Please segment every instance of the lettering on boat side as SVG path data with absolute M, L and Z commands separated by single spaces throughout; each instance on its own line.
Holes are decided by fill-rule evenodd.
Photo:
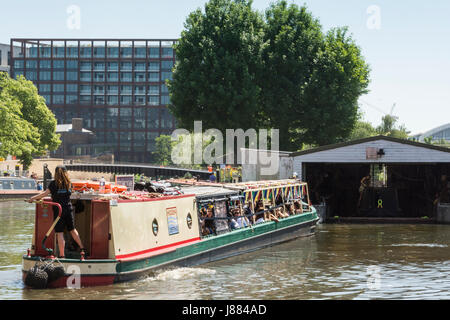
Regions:
M 266 305 L 232 305 L 234 304 L 227 305 L 223 308 L 204 306 L 195 306 L 189 303 L 189 306 L 184 306 L 182 310 L 182 315 L 207 315 L 211 318 L 218 314 L 222 314 L 226 317 L 236 315 L 262 315 L 266 314 L 267 310 Z

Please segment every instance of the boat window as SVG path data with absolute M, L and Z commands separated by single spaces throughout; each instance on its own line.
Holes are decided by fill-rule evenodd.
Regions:
M 153 233 L 156 237 L 157 236 L 159 227 L 158 228 L 158 223 L 156 219 L 157 218 L 155 218 L 152 223 L 152 227 Z
M 192 217 L 190 213 L 188 213 L 187 218 L 187 225 L 190 230 L 192 226 Z

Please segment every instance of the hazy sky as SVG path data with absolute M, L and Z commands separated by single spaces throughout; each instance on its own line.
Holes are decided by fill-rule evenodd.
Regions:
M 412 133 L 419 133 L 450 122 L 450 1 L 446 0 L 421 1 L 413 0 L 406 1 L 370 0 L 313 0 L 309 1 L 289 1 L 300 5 L 306 4 L 315 17 L 319 19 L 325 31 L 336 26 L 348 26 L 371 68 L 371 76 L 370 93 L 360 98 L 361 107 L 365 115 L 365 119 L 376 125 L 380 123 L 383 112 L 390 113 L 394 102 L 396 106 L 393 112 Z M 183 28 L 186 17 L 190 12 L 204 5 L 205 0 L 131 0 L 125 1 L 107 0 L 16 0 L 3 3 L 0 21 L 0 43 L 9 43 L 10 39 L 15 37 L 52 38 L 93 38 L 97 37 L 112 38 L 178 38 Z M 73 12 L 68 12 L 68 8 L 74 4 L 80 9 L 80 29 L 66 26 Z M 263 12 L 273 0 L 254 0 L 253 7 Z

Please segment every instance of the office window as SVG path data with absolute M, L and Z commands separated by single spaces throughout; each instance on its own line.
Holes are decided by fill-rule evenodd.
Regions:
M 51 110 L 54 114 L 57 121 L 57 124 L 63 124 L 64 122 L 64 108 L 62 107 L 57 107 Z
M 105 47 L 94 47 L 94 57 L 99 58 L 104 58 L 105 56 Z
M 148 88 L 148 94 L 151 95 L 159 95 L 159 86 L 157 85 L 150 85 Z
M 51 72 L 49 71 L 41 71 L 39 74 L 39 80 L 45 80 L 43 81 L 50 80 L 51 80 Z
M 66 95 L 66 104 L 77 104 L 78 102 L 78 96 L 76 95 Z
M 130 71 L 132 70 L 132 66 L 131 62 L 122 62 L 121 61 L 120 66 L 121 71 Z
M 120 80 L 123 82 L 131 82 L 132 80 L 132 73 L 130 72 L 121 72 L 120 76 Z
M 134 87 L 134 93 L 137 94 L 144 95 L 145 93 L 145 86 L 139 85 L 138 85 Z
M 148 70 L 151 71 L 159 71 L 160 69 L 160 63 L 158 62 L 149 62 L 148 65 Z
M 51 102 L 51 96 L 49 95 L 42 95 L 42 96 L 44 99 L 46 103 L 46 104 L 50 104 Z
M 110 105 L 118 105 L 118 96 L 108 95 L 107 98 L 107 104 Z
M 146 58 L 146 48 L 144 47 L 136 47 L 134 48 L 135 52 L 135 58 Z
M 51 90 L 51 85 L 49 84 L 39 84 L 39 92 L 50 92 Z
M 169 129 L 172 128 L 172 117 L 169 112 L 169 110 L 165 108 L 166 109 L 161 109 L 161 128 Z
M 106 127 L 109 128 L 116 129 L 118 125 L 118 108 L 107 108 L 106 113 Z
M 51 56 L 51 48 L 49 47 L 40 47 L 40 57 L 50 58 Z
M 166 105 L 170 104 L 170 97 L 167 95 L 162 95 L 161 98 L 161 103 L 162 105 Z
M 145 129 L 145 124 L 146 120 L 145 113 L 145 108 L 139 107 L 138 108 L 134 108 L 134 128 L 137 129 Z
M 53 47 L 53 57 L 60 58 L 64 58 L 64 47 Z
M 167 69 L 171 70 L 173 67 L 173 61 L 171 60 L 163 60 L 161 63 L 162 70 L 163 69 Z
M 159 73 L 157 72 L 149 72 L 148 75 L 148 81 L 153 82 L 159 82 Z
M 121 85 L 120 88 L 121 94 L 131 94 L 132 92 L 132 86 L 130 85 Z
M 67 47 L 67 51 L 66 53 L 67 57 L 73 58 L 77 58 L 78 56 L 78 47 Z
M 135 72 L 135 82 L 145 82 L 145 73 L 143 72 Z
M 107 71 L 118 71 L 118 62 L 107 62 Z
M 119 55 L 119 48 L 117 47 L 108 47 L 107 52 L 109 58 L 117 58 Z
M 42 69 L 50 69 L 51 67 L 51 61 L 49 60 L 40 60 L 39 65 L 41 70 Z
M 133 135 L 134 135 L 133 144 L 134 150 L 135 152 L 144 151 L 145 143 L 145 132 L 134 132 Z M 136 127 L 137 121 L 136 123 L 135 121 L 135 129 Z M 136 113 L 136 108 L 135 110 L 135 115 Z
M 64 84 L 53 84 L 53 92 L 63 93 L 64 91 Z
M 66 87 L 66 91 L 69 92 L 77 92 L 78 90 L 78 85 L 76 84 L 67 84 Z
M 172 58 L 173 56 L 173 48 L 162 48 L 162 57 L 165 58 Z
M 135 95 L 134 98 L 134 105 L 145 105 L 145 95 Z
M 121 95 L 120 98 L 120 104 L 123 105 L 131 105 L 132 99 L 131 101 L 132 96 L 130 95 Z
M 92 123 L 93 128 L 100 129 L 104 128 L 105 124 L 105 109 L 103 108 L 93 108 L 92 111 L 93 121 L 93 125 Z
M 91 48 L 92 47 L 80 47 L 80 57 L 87 58 L 91 58 L 92 53 Z
M 148 104 L 151 105 L 159 105 L 159 96 L 148 96 Z
M 148 129 L 159 129 L 159 109 L 155 108 L 148 108 L 147 111 L 147 121 Z
M 145 71 L 146 69 L 146 63 L 144 62 L 135 62 L 134 67 L 134 71 Z
M 70 72 L 66 72 L 66 80 L 69 81 L 77 81 L 78 79 L 78 72 L 74 71 L 68 71 Z
M 152 47 L 150 48 L 149 49 L 149 58 L 159 58 L 160 56 L 160 54 L 159 47 Z
M 37 56 L 37 52 L 38 48 L 36 47 L 31 47 L 29 50 L 28 58 L 29 57 L 36 58 Z M 1 62 L 1 58 L 0 56 L 0 60 Z
M 118 92 L 118 86 L 114 85 L 108 85 L 107 88 L 107 94 L 117 94 Z
M 107 75 L 107 81 L 112 82 L 117 82 L 119 80 L 118 77 L 118 72 L 108 72 Z
M 120 129 L 130 129 L 132 126 L 132 108 L 120 108 Z
M 87 61 L 81 61 L 80 64 L 80 70 L 83 71 L 91 71 L 91 62 Z
M 66 68 L 69 69 L 77 69 L 78 67 L 78 61 L 76 60 L 67 60 L 66 63 Z
M 64 60 L 53 60 L 53 68 L 56 69 L 64 69 Z
M 105 74 L 102 72 L 94 72 L 94 81 L 97 82 L 101 82 L 105 81 Z
M 55 95 L 54 93 L 53 98 L 53 104 L 64 104 L 64 95 Z
M 104 94 L 105 92 L 105 87 L 100 85 L 94 85 L 94 94 Z
M 14 62 L 14 68 L 17 69 L 23 69 L 24 67 L 24 60 L 20 59 L 15 59 Z
M 28 60 L 27 59 L 26 64 L 27 69 L 37 69 L 37 61 L 35 60 Z M 1 55 L 1 50 L 0 52 L 0 57 Z M 1 64 L 1 59 L 0 61 L 0 66 Z
M 120 151 L 131 151 L 131 150 L 132 132 L 120 132 L 120 136 L 119 134 L 120 140 Z
M 80 104 L 83 105 L 90 105 L 92 101 L 90 95 L 80 95 Z
M 53 80 L 56 81 L 63 81 L 64 79 L 64 72 L 62 71 L 54 71 L 53 74 Z
M 105 103 L 105 98 L 102 94 L 101 96 L 94 96 L 94 105 L 104 105 Z
M 95 61 L 94 64 L 94 71 L 104 71 L 105 69 L 105 62 L 103 62 Z
M 162 84 L 161 87 L 161 93 L 169 93 L 169 92 L 168 88 L 166 84 Z
M 89 85 L 80 85 L 80 93 L 83 94 L 91 94 L 91 86 Z
M 131 58 L 132 56 L 132 48 L 130 47 L 121 47 L 120 50 L 120 56 L 123 58 Z

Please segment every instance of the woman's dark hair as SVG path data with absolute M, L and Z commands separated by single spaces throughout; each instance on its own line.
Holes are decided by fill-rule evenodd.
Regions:
M 55 182 L 58 189 L 71 189 L 71 182 L 68 176 L 67 170 L 65 166 L 57 166 L 55 169 Z

